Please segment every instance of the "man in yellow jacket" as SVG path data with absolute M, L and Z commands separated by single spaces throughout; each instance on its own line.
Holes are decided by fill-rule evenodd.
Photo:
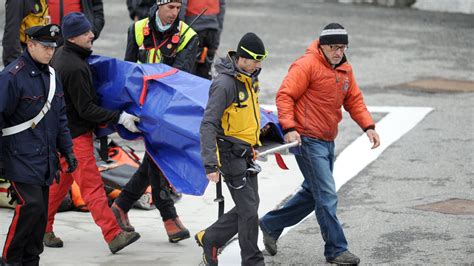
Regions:
M 203 259 L 206 265 L 217 265 L 217 250 L 228 242 L 235 234 L 239 233 L 239 243 L 241 250 L 242 265 L 264 265 L 264 258 L 257 245 L 258 233 L 258 212 L 259 200 L 257 175 L 260 168 L 253 161 L 253 147 L 260 145 L 260 112 L 258 100 L 259 87 L 258 80 L 262 62 L 268 56 L 262 41 L 255 33 L 248 33 L 243 36 L 238 45 L 236 52 L 230 52 L 226 58 L 216 64 L 217 77 L 213 80 L 209 93 L 209 98 L 205 111 L 200 130 L 201 142 L 201 154 L 208 179 L 213 182 L 219 182 L 219 172 L 223 176 L 236 206 L 222 216 L 208 228 L 197 233 L 194 238 L 203 249 L 204 253 Z

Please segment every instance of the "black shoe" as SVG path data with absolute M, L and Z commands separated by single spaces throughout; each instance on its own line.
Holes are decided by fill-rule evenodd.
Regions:
M 343 252 L 338 256 L 333 258 L 327 257 L 326 260 L 329 263 L 341 265 L 357 265 L 361 262 L 360 261 L 359 257 L 358 257 L 350 252 L 350 251 L 347 250 Z
M 277 254 L 277 245 L 276 242 L 278 241 L 267 233 L 262 225 L 262 224 L 261 220 L 259 223 L 261 231 L 262 231 L 263 235 L 263 241 L 265 248 L 271 256 L 273 256 Z
M 217 266 L 218 262 L 217 258 L 218 248 L 210 245 L 204 240 L 205 230 L 202 230 L 195 235 L 195 239 L 198 245 L 203 248 L 203 261 L 204 265 L 209 266 Z

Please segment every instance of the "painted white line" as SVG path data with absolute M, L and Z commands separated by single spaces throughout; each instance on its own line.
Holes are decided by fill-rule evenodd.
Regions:
M 384 150 L 399 139 L 417 125 L 434 108 L 426 107 L 377 107 L 367 107 L 371 113 L 387 113 L 376 125 L 376 129 L 381 139 L 381 145 L 377 149 L 371 150 L 371 144 L 364 133 L 360 136 L 338 155 L 335 162 L 334 169 L 334 176 L 337 190 L 366 167 L 380 156 Z M 222 265 L 240 265 L 240 248 L 237 240 L 228 245 L 219 257 L 219 263 Z M 292 167 L 284 175 L 288 177 L 301 176 L 298 167 Z M 260 105 L 264 108 L 276 112 L 276 106 L 272 105 Z M 265 184 L 259 184 L 260 194 L 265 193 Z M 259 246 L 263 251 L 262 237 L 261 232 L 259 235 Z M 260 207 L 259 213 L 261 216 L 272 209 L 263 210 Z M 288 232 L 292 227 L 284 229 L 282 236 Z M 284 156 L 286 162 L 294 156 Z M 300 222 L 315 214 L 313 212 Z M 261 196 L 261 201 L 267 200 Z M 301 185 L 295 181 L 296 186 Z M 268 204 L 260 204 L 264 205 L 268 206 Z M 264 172 L 267 169 L 263 168 Z

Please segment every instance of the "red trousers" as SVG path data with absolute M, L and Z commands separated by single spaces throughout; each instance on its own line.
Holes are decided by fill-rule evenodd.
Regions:
M 69 174 L 62 171 L 59 184 L 54 183 L 50 188 L 49 204 L 48 211 L 48 219 L 46 232 L 53 232 L 54 217 L 57 212 L 59 207 L 69 190 L 74 180 L 81 190 L 81 195 L 95 222 L 101 228 L 104 239 L 107 243 L 111 242 L 121 231 L 121 230 L 109 206 L 102 179 L 97 167 L 94 155 L 93 138 L 92 133 L 86 133 L 73 139 L 73 150 L 78 162 L 78 167 L 73 173 Z M 62 157 L 61 164 L 63 170 L 67 169 L 67 164 Z

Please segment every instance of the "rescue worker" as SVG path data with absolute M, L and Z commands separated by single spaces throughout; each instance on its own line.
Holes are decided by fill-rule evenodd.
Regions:
M 50 23 L 46 0 L 6 0 L 5 5 L 5 27 L 2 42 L 3 50 L 2 57 L 4 66 L 8 65 L 20 56 L 26 47 L 27 38 L 25 33 L 25 29 L 35 26 L 46 25 Z
M 151 10 L 150 17 L 136 22 L 129 28 L 127 48 L 125 60 L 134 62 L 151 63 L 163 63 L 187 72 L 191 73 L 193 68 L 197 49 L 198 35 L 177 17 L 181 6 L 181 0 L 158 0 Z M 127 184 L 112 206 L 114 213 L 122 228 L 131 231 L 135 230 L 128 219 L 127 213 L 133 205 L 143 194 L 151 183 L 153 201 L 160 213 L 170 242 L 175 243 L 190 237 L 189 231 L 182 223 L 177 214 L 173 199 L 170 185 L 168 181 L 151 157 L 146 154 L 140 167 Z
M 64 95 L 67 108 L 68 124 L 73 139 L 74 151 L 78 160 L 78 168 L 73 174 L 62 173 L 59 184 L 53 185 L 50 190 L 48 217 L 48 222 L 44 236 L 44 244 L 49 247 L 63 247 L 63 241 L 54 234 L 53 229 L 54 217 L 61 203 L 70 189 L 72 182 L 76 181 L 81 191 L 81 195 L 95 222 L 99 226 L 111 252 L 115 253 L 139 239 L 140 235 L 135 232 L 126 232 L 121 229 L 108 205 L 108 199 L 104 190 L 104 183 L 96 165 L 93 143 L 93 131 L 98 124 L 112 124 L 119 123 L 132 132 L 139 132 L 134 122 L 138 122 L 138 118 L 125 112 L 109 110 L 99 106 L 97 97 L 92 80 L 92 74 L 86 59 L 92 54 L 92 42 L 94 38 L 91 24 L 82 12 L 73 12 L 64 17 L 62 28 L 65 44 L 59 48 L 52 60 L 51 65 L 57 70 L 64 88 Z
M 264 258 L 257 245 L 258 233 L 258 212 L 259 200 L 257 175 L 260 170 L 259 166 L 254 163 L 254 157 L 253 147 L 260 145 L 260 111 L 258 98 L 259 90 L 258 76 L 261 70 L 262 61 L 266 58 L 267 52 L 261 39 L 255 33 L 248 33 L 243 36 L 238 44 L 236 52 L 230 51 L 228 56 L 216 64 L 217 75 L 211 84 L 208 101 L 200 128 L 201 146 L 201 154 L 208 179 L 213 182 L 219 182 L 219 173 L 221 173 L 236 206 L 220 217 L 216 222 L 206 229 L 199 232 L 194 236 L 197 242 L 203 249 L 203 260 L 206 265 L 218 265 L 217 250 L 226 244 L 237 232 L 241 253 L 241 265 L 264 265 Z
M 0 128 L 1 132 L 0 145 L 0 172 L 4 172 L 4 177 L 11 181 L 11 192 L 17 203 L 12 221 L 6 239 L 2 255 L 2 265 L 38 265 L 43 248 L 42 240 L 45 230 L 47 218 L 49 187 L 57 175 L 58 167 L 58 151 L 64 158 L 63 168 L 69 173 L 74 171 L 77 166 L 77 162 L 74 156 L 70 132 L 67 126 L 66 110 L 61 83 L 54 70 L 48 64 L 54 52 L 60 32 L 59 25 L 34 26 L 25 30 L 27 47 L 20 57 L 7 66 L 0 74 Z
M 306 53 L 292 64 L 277 94 L 276 99 L 279 121 L 285 133 L 284 138 L 286 142 L 298 141 L 300 145 L 300 153 L 294 155 L 304 178 L 302 188 L 289 199 L 281 209 L 271 211 L 262 217 L 260 221 L 264 244 L 268 252 L 274 256 L 277 252 L 277 240 L 285 228 L 297 224 L 314 210 L 325 245 L 324 255 L 328 263 L 354 265 L 359 264 L 360 259 L 348 250 L 348 244 L 341 225 L 336 215 L 337 203 L 337 195 L 333 174 L 335 141 L 338 131 L 338 124 L 342 118 L 341 106 L 343 107 L 366 134 L 372 144 L 372 150 L 380 145 L 380 139 L 375 129 L 375 124 L 365 105 L 362 93 L 355 80 L 353 71 L 344 53 L 348 47 L 348 33 L 339 23 L 330 23 L 323 29 L 318 40 L 313 41 L 308 47 Z
M 199 37 L 199 46 L 196 60 L 196 64 L 194 74 L 207 79 L 212 79 L 211 70 L 215 55 L 220 42 L 220 38 L 223 28 L 225 9 L 225 0 L 183 0 L 182 10 L 180 16 L 184 17 L 184 21 L 189 24 L 206 8 L 207 8 L 203 15 L 192 24 L 192 28 L 196 31 Z

